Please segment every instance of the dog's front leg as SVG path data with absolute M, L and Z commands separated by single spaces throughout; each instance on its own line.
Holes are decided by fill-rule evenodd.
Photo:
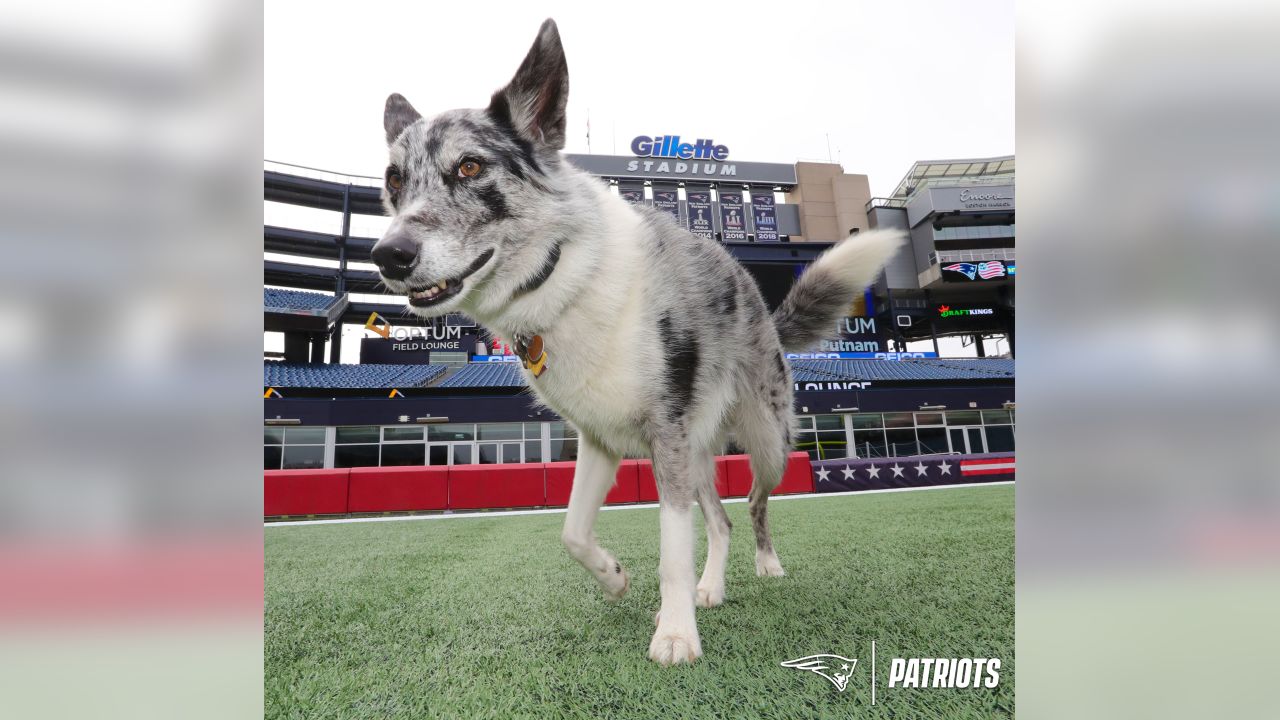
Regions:
M 598 512 L 609 490 L 615 482 L 619 459 L 581 437 L 579 441 L 579 451 L 562 539 L 571 556 L 593 574 L 609 600 L 618 600 L 629 590 L 629 576 L 616 560 L 597 543 L 593 529 Z
M 659 565 L 661 606 L 649 651 L 649 658 L 663 665 L 695 661 L 702 653 L 695 617 L 695 597 L 694 538 L 692 516 L 693 490 L 689 463 L 693 460 L 682 437 L 677 443 L 654 443 L 653 452 L 655 478 L 659 489 L 660 559 Z

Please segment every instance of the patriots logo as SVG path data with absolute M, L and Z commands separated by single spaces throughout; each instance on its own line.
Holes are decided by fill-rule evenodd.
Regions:
M 944 270 L 962 273 L 967 276 L 970 280 L 974 280 L 978 272 L 978 266 L 972 263 L 956 263 L 942 268 Z
M 840 693 L 844 691 L 856 666 L 857 660 L 831 654 L 818 654 L 781 662 L 781 666 L 814 672 L 830 681 Z

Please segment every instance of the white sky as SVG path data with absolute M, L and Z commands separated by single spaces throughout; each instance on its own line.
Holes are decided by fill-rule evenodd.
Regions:
M 381 113 L 387 94 L 402 92 L 424 116 L 456 107 L 485 107 L 491 93 L 511 78 L 545 17 L 557 20 L 570 68 L 567 152 L 585 153 L 589 110 L 592 152 L 629 155 L 630 139 L 639 134 L 710 138 L 729 147 L 731 160 L 765 162 L 826 161 L 829 153 L 849 172 L 868 175 L 873 195 L 888 195 L 915 160 L 1000 156 L 1014 153 L 1014 9 L 1012 0 L 736 3 L 728 13 L 720 3 L 412 2 L 325 3 L 272 0 L 264 8 L 264 158 L 347 173 L 380 176 L 387 160 Z M 360 327 L 346 328 L 342 361 L 356 362 Z M 972 355 L 951 338 L 943 355 Z M 377 229 L 379 220 L 355 218 Z M 283 342 L 266 338 L 267 350 Z
M 847 172 L 868 174 L 873 194 L 888 194 L 915 160 L 1004 155 L 1014 153 L 1014 12 L 1012 0 L 749 3 L 668 3 L 345 2 L 332 4 L 275 0 L 265 4 L 264 157 L 348 173 L 381 176 L 386 157 L 381 118 L 386 95 L 400 91 L 425 115 L 456 107 L 485 107 L 490 94 L 510 79 L 546 16 L 557 19 L 570 68 L 567 152 L 585 152 L 588 109 L 595 153 L 625 153 L 634 135 L 678 134 L 687 138 L 708 137 L 728 146 L 733 160 L 788 163 L 828 158 L 826 135 Z

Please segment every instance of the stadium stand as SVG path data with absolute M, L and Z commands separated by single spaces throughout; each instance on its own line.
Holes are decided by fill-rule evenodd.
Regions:
M 423 387 L 446 372 L 447 367 L 442 365 L 342 364 L 300 364 L 277 362 L 264 362 L 264 387 L 283 388 L 331 388 L 354 389 L 382 389 Z
M 515 363 L 488 362 L 471 364 L 461 369 L 441 383 L 437 387 L 446 388 L 516 387 L 524 386 L 525 382 Z
M 264 288 L 264 312 L 289 313 L 301 311 L 326 312 L 341 298 L 328 294 L 272 288 Z
M 957 360 L 912 359 L 899 361 L 877 360 L 792 360 L 793 379 L 797 382 L 848 381 L 930 381 L 1008 379 L 1013 378 L 1013 361 L 1005 359 L 973 359 Z

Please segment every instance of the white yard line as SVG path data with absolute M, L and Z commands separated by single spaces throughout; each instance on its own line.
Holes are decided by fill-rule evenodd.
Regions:
M 454 512 L 418 515 L 388 516 L 268 522 L 263 524 L 266 528 L 290 526 L 429 520 L 468 518 L 484 518 L 565 513 L 567 508 L 548 508 L 541 509 L 476 512 Z M 928 486 L 840 492 L 836 493 L 814 493 L 770 496 L 771 501 L 840 497 L 887 493 L 1012 485 L 1015 481 L 999 481 L 995 482 Z M 657 503 L 622 505 L 607 505 L 601 508 L 605 511 L 658 508 Z M 721 503 L 728 504 L 746 502 L 747 498 L 723 498 Z

